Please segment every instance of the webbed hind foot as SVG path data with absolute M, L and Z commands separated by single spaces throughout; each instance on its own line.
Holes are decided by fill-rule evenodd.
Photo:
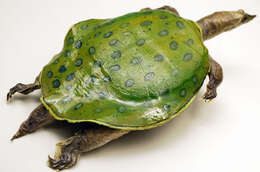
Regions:
M 15 86 L 10 89 L 7 95 L 7 101 L 9 101 L 16 92 L 18 92 L 22 94 L 26 95 L 34 91 L 35 90 L 40 89 L 41 85 L 40 87 L 39 77 L 40 76 L 38 76 L 35 81 L 34 83 L 30 84 L 25 84 L 19 83 L 15 85 Z
M 71 137 L 57 144 L 57 146 L 54 158 L 53 159 L 49 155 L 48 162 L 49 167 L 56 170 L 60 170 L 64 169 L 69 168 L 75 165 L 81 153 L 90 151 L 100 147 L 130 132 L 131 131 L 112 129 L 107 127 L 96 125 L 85 129 L 79 134 Z

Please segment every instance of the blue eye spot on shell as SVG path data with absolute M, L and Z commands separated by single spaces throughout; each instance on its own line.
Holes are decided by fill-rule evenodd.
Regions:
M 119 106 L 117 109 L 117 110 L 119 113 L 123 113 L 126 112 L 126 107 L 124 106 Z
M 196 75 L 195 74 L 192 78 L 192 82 L 195 84 L 199 83 L 198 82 L 198 79 Z
M 155 77 L 155 73 L 154 72 L 151 72 L 147 73 L 144 77 L 145 82 L 146 81 L 150 81 L 151 80 Z
M 66 50 L 64 56 L 67 57 L 71 56 L 71 51 L 70 50 Z
M 70 74 L 66 77 L 67 82 L 68 81 L 70 81 L 74 79 L 75 78 L 75 74 L 73 73 L 72 73 Z
M 80 103 L 74 106 L 74 110 L 76 110 L 80 109 L 83 105 L 84 104 Z
M 162 54 L 158 54 L 154 56 L 154 61 L 158 62 L 162 62 L 164 58 L 164 56 Z
M 187 42 L 188 45 L 190 46 L 194 44 L 194 40 L 192 39 L 188 39 Z
M 184 88 L 182 88 L 179 92 L 179 96 L 182 97 L 186 97 L 187 93 L 187 90 Z
M 130 64 L 135 65 L 143 63 L 142 62 L 142 58 L 140 57 L 135 57 L 131 59 Z
M 101 113 L 102 111 L 102 109 L 101 108 L 97 108 L 93 111 L 96 113 Z
M 168 30 L 163 30 L 159 32 L 158 35 L 162 37 L 163 36 L 167 36 L 169 34 Z
M 80 30 L 85 30 L 89 27 L 88 26 L 87 24 L 83 24 L 80 28 L 82 29 Z
M 80 40 L 76 41 L 76 42 L 74 46 L 76 49 L 80 49 L 82 45 L 82 44 L 81 40 Z
M 67 41 L 67 44 L 70 45 L 74 42 L 74 38 L 73 37 L 69 37 Z
M 120 28 L 125 28 L 130 24 L 128 23 L 124 23 L 120 25 Z
M 163 106 L 163 110 L 168 113 L 171 111 L 171 106 L 167 104 L 166 104 L 164 105 Z
M 144 39 L 141 39 L 137 40 L 136 44 L 137 46 L 141 46 L 145 44 L 145 40 Z
M 125 83 L 125 87 L 132 87 L 135 83 L 134 79 L 128 79 Z
M 116 64 L 111 66 L 108 68 L 112 71 L 119 71 L 121 68 L 119 64 Z
M 78 67 L 82 65 L 83 61 L 81 58 L 77 59 L 75 62 L 75 66 Z
M 114 39 L 110 41 L 109 44 L 111 46 L 115 46 L 118 42 L 118 40 L 116 39 Z
M 102 80 L 105 82 L 110 82 L 111 81 L 111 77 L 109 76 L 105 76 L 105 78 L 104 76 Z
M 50 78 L 53 76 L 53 72 L 52 71 L 48 71 L 47 73 L 47 77 Z
M 101 67 L 102 65 L 101 61 L 94 61 L 94 65 L 92 66 L 97 67 Z
M 111 31 L 109 32 L 108 32 L 104 34 L 104 38 L 108 38 L 114 33 Z
M 91 55 L 95 53 L 96 51 L 95 47 L 90 47 L 88 50 L 89 54 Z
M 61 67 L 60 65 L 59 72 L 61 73 L 65 72 L 67 70 L 65 66 L 63 64 Z
M 162 15 L 161 14 L 160 19 L 167 19 L 168 17 L 169 16 Z
M 73 87 L 70 85 L 68 87 L 67 85 L 65 89 L 68 91 Z
M 179 29 L 184 29 L 185 27 L 184 23 L 182 21 L 178 21 L 177 20 L 176 25 Z
M 121 56 L 121 51 L 119 50 L 115 50 L 117 51 L 113 51 L 110 56 L 114 59 L 120 58 Z
M 145 20 L 147 21 L 144 21 L 140 24 L 142 27 L 146 27 L 151 25 L 152 23 L 153 22 L 149 20 Z
M 57 59 L 52 63 L 54 64 L 58 64 L 59 63 L 59 59 Z
M 191 60 L 192 58 L 192 54 L 190 53 L 186 53 L 183 58 L 183 62 L 184 60 L 186 62 Z
M 99 93 L 99 98 L 101 99 L 105 99 L 107 95 L 106 92 L 102 92 L 104 91 L 100 92 Z
M 53 88 L 59 88 L 60 86 L 60 81 L 57 79 L 53 81 L 52 84 Z
M 179 49 L 178 48 L 178 43 L 175 41 L 173 41 L 169 44 L 170 48 L 170 49 L 175 50 Z

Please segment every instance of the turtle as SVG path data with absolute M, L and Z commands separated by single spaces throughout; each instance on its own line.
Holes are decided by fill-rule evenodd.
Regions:
M 147 8 L 110 19 L 91 19 L 79 22 L 73 25 L 66 35 L 62 51 L 54 56 L 50 62 L 45 65 L 33 84 L 25 84 L 19 83 L 10 89 L 7 95 L 7 102 L 16 92 L 26 95 L 41 88 L 41 104 L 32 111 L 27 120 L 23 122 L 12 140 L 33 132 L 51 122 L 59 120 L 71 123 L 72 127 L 80 124 L 80 129 L 76 130 L 73 136 L 57 144 L 54 159 L 49 156 L 48 163 L 49 167 L 56 170 L 60 170 L 74 166 L 82 153 L 96 149 L 132 131 L 151 129 L 162 125 L 179 115 L 192 103 L 208 75 L 209 79 L 203 99 L 208 102 L 217 96 L 217 88 L 223 80 L 223 71 L 221 66 L 209 55 L 208 50 L 203 42 L 216 36 L 223 32 L 228 31 L 252 20 L 256 16 L 247 14 L 244 10 L 215 12 L 195 22 L 181 17 L 175 8 L 167 6 L 155 9 Z

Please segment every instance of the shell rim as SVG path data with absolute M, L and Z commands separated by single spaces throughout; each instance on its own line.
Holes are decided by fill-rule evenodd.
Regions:
M 161 126 L 177 116 L 187 109 L 192 102 L 193 102 L 197 95 L 197 93 L 195 94 L 189 98 L 189 99 L 178 111 L 174 113 L 164 120 L 157 122 L 151 125 L 145 126 L 126 126 L 111 124 L 107 122 L 96 120 L 74 120 L 58 117 L 60 116 L 57 116 L 50 106 L 46 103 L 43 96 L 40 99 L 40 100 L 44 106 L 56 120 L 64 120 L 70 123 L 74 123 L 87 122 L 95 123 L 101 125 L 111 128 L 125 130 L 144 130 L 154 128 L 160 126 Z

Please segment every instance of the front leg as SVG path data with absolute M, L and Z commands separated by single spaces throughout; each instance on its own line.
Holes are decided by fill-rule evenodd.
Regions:
M 30 84 L 25 84 L 19 83 L 15 85 L 15 86 L 10 89 L 7 95 L 7 101 L 9 101 L 16 92 L 18 92 L 22 94 L 26 95 L 34 91 L 35 90 L 40 89 L 41 86 L 40 85 L 39 76 L 38 76 L 35 81 L 34 83 Z
M 56 150 L 54 158 L 49 157 L 48 163 L 49 167 L 56 170 L 60 170 L 64 169 L 69 168 L 75 165 L 81 153 L 90 151 L 100 147 L 111 141 L 120 137 L 130 132 L 131 131 L 112 129 L 107 127 L 101 126 L 96 126 L 96 125 L 84 130 L 80 134 L 76 135 L 57 144 Z
M 209 78 L 209 81 L 207 85 L 207 89 L 206 93 L 205 93 L 203 98 L 210 101 L 211 100 L 217 96 L 217 92 L 216 90 L 218 86 L 219 86 L 223 79 L 223 71 L 221 66 L 211 57 L 210 58 L 210 70 L 208 74 Z

